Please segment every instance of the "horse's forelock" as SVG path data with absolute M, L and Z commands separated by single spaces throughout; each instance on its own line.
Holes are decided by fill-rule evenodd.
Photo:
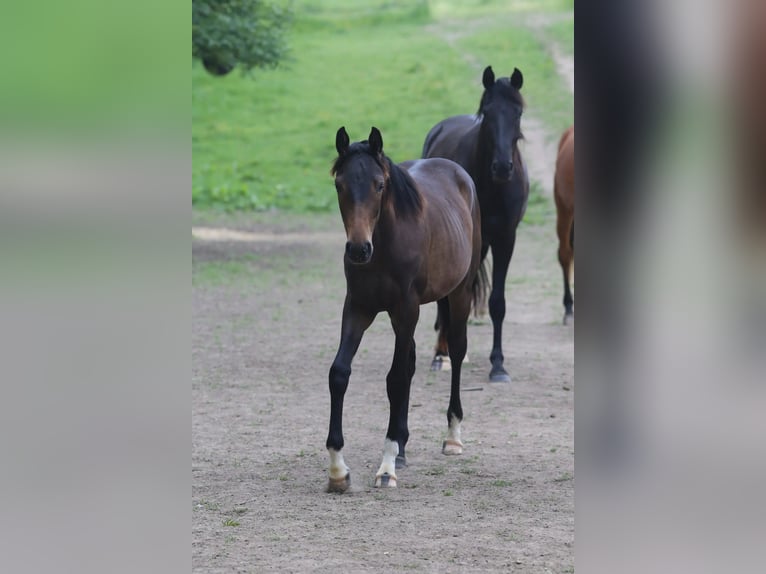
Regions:
M 362 154 L 370 155 L 382 169 L 387 172 L 386 158 L 382 153 L 378 154 L 373 153 L 367 140 L 352 143 L 346 152 L 342 155 L 336 158 L 331 169 L 331 175 L 335 176 L 342 168 L 346 161 L 355 156 Z
M 478 114 L 481 115 L 484 108 L 489 102 L 492 96 L 498 95 L 503 98 L 511 102 L 524 108 L 526 107 L 525 101 L 519 90 L 518 90 L 511 85 L 511 81 L 509 77 L 498 78 L 491 90 L 484 89 L 480 103 Z

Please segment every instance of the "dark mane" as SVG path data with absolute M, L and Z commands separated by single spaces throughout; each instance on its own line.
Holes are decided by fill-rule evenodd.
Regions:
M 407 171 L 395 164 L 387 157 L 385 158 L 389 166 L 389 187 L 393 195 L 395 212 L 401 217 L 414 216 L 420 214 L 422 210 L 422 197 L 420 193 L 417 189 L 414 181 Z
M 367 140 L 351 144 L 347 152 L 335 160 L 331 169 L 331 175 L 335 176 L 342 169 L 344 164 L 352 157 L 361 154 L 368 154 L 388 175 L 388 190 L 392 197 L 396 215 L 403 218 L 420 214 L 422 210 L 422 197 L 409 173 L 397 165 L 385 154 L 373 154 Z
M 493 95 L 498 95 L 502 98 L 508 100 L 512 103 L 520 106 L 524 108 L 526 104 L 520 92 L 511 85 L 510 78 L 499 78 L 496 82 L 492 89 Z M 477 116 L 481 116 L 485 105 L 489 103 L 490 99 L 489 90 L 485 90 L 482 95 Z

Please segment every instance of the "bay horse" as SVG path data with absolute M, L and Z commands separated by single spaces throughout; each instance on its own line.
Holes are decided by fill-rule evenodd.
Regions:
M 569 321 L 574 319 L 573 307 L 574 303 L 570 285 L 574 255 L 574 192 L 575 184 L 574 151 L 574 126 L 570 126 L 562 135 L 559 143 L 554 182 L 554 196 L 557 213 L 557 233 L 559 241 L 558 256 L 563 273 L 564 283 L 564 294 L 563 303 L 565 310 L 563 324 L 567 325 Z
M 497 79 L 489 65 L 484 71 L 482 81 L 484 89 L 477 114 L 454 116 L 441 121 L 430 130 L 425 140 L 422 153 L 423 158 L 441 157 L 453 160 L 464 168 L 474 180 L 481 213 L 482 262 L 491 248 L 493 257 L 492 284 L 489 300 L 489 311 L 493 326 L 493 347 L 490 355 L 491 369 L 489 377 L 490 382 L 510 382 L 511 378 L 503 366 L 504 360 L 502 349 L 502 325 L 505 315 L 505 281 L 515 244 L 517 227 L 525 212 L 529 193 L 528 174 L 517 144 L 522 137 L 520 122 L 525 103 L 520 93 L 523 82 L 523 74 L 516 68 L 511 76 Z M 432 370 L 447 369 L 448 343 L 444 329 L 449 323 L 448 310 L 445 305 L 439 303 L 437 314 L 438 337 Z
M 351 144 L 345 128 L 341 126 L 336 135 L 337 158 L 332 167 L 340 210 L 346 234 L 344 265 L 347 290 L 343 309 L 340 345 L 329 372 L 329 385 L 331 401 L 329 431 L 326 444 L 330 459 L 328 492 L 344 492 L 350 486 L 350 474 L 343 457 L 342 411 L 353 359 L 365 332 L 379 312 L 388 312 L 395 335 L 394 356 L 386 381 L 390 412 L 381 465 L 376 474 L 375 487 L 396 487 L 396 470 L 406 466 L 405 447 L 408 440 L 408 411 L 411 381 L 415 370 L 415 350 L 414 333 L 419 316 L 420 305 L 438 300 L 448 307 L 451 319 L 447 335 L 453 367 L 449 402 L 447 410 L 448 430 L 441 452 L 450 455 L 462 454 L 461 429 L 463 414 L 460 398 L 461 365 L 466 351 L 467 326 L 480 259 L 481 236 L 480 212 L 473 182 L 465 170 L 455 163 L 444 159 L 418 160 L 395 164 L 384 154 L 381 132 L 373 126 L 367 140 Z

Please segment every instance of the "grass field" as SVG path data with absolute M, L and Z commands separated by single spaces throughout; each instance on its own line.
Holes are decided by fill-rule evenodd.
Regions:
M 386 153 L 396 161 L 419 157 L 424 137 L 433 124 L 450 115 L 475 112 L 481 92 L 479 78 L 484 65 L 491 64 L 498 75 L 509 75 L 515 65 L 524 72 L 528 110 L 555 134 L 572 122 L 574 100 L 559 77 L 540 36 L 524 24 L 531 15 L 571 15 L 572 1 L 416 1 L 412 2 L 369 0 L 354 2 L 306 0 L 295 2 L 296 20 L 289 38 L 292 58 L 277 70 L 257 71 L 250 78 L 237 72 L 223 78 L 210 77 L 197 63 L 192 65 L 193 95 L 193 203 L 194 209 L 328 211 L 337 204 L 328 168 L 335 155 L 334 140 L 336 129 L 344 124 L 353 140 L 366 139 L 372 124 L 382 131 Z M 552 18 L 544 36 L 560 42 L 565 52 L 571 52 L 572 19 Z

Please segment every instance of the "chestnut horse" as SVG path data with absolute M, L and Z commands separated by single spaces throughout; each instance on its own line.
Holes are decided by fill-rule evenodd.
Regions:
M 489 298 L 489 310 L 493 325 L 493 346 L 490 356 L 491 368 L 489 379 L 493 382 L 510 382 L 511 378 L 503 366 L 504 360 L 502 349 L 502 325 L 505 315 L 505 282 L 516 239 L 516 229 L 525 212 L 529 193 L 528 175 L 517 144 L 522 137 L 520 123 L 524 102 L 520 92 L 523 82 L 522 73 L 516 68 L 510 77 L 497 79 L 489 65 L 482 74 L 484 90 L 477 115 L 464 115 L 447 118 L 433 127 L 427 135 L 421 157 L 428 158 L 440 157 L 453 160 L 465 168 L 475 183 L 481 214 L 482 262 L 491 247 L 493 259 L 491 294 Z M 448 346 L 444 330 L 447 308 L 439 304 L 437 322 L 440 331 L 432 369 L 437 370 L 445 367 Z
M 447 335 L 453 368 L 451 390 L 447 412 L 448 432 L 442 447 L 443 454 L 461 454 L 463 446 L 460 437 L 463 414 L 460 399 L 461 367 L 466 350 L 466 329 L 480 263 L 481 235 L 480 211 L 471 177 L 458 165 L 445 159 L 419 160 L 395 164 L 384 154 L 381 134 L 374 126 L 367 140 L 350 144 L 345 128 L 341 127 L 336 134 L 337 157 L 332 168 L 340 210 L 347 238 L 344 261 L 347 290 L 343 310 L 340 346 L 329 373 L 331 404 L 329 431 L 326 444 L 330 459 L 328 492 L 343 492 L 350 486 L 350 475 L 341 452 L 344 445 L 342 430 L 343 399 L 349 382 L 352 361 L 365 331 L 379 312 L 388 312 L 395 335 L 393 362 L 386 378 L 390 412 L 381 465 L 376 475 L 375 487 L 396 487 L 396 470 L 406 466 L 405 449 L 408 438 L 408 410 L 411 381 L 415 370 L 415 350 L 414 333 L 422 304 L 438 300 L 448 307 L 451 319 Z
M 558 256 L 563 273 L 564 283 L 564 294 L 563 303 L 565 310 L 563 321 L 564 326 L 574 318 L 573 306 L 574 302 L 570 287 L 574 254 L 574 192 L 575 184 L 574 151 L 574 126 L 570 126 L 562 135 L 559 144 L 554 183 L 554 196 L 557 212 L 557 233 L 559 241 Z

